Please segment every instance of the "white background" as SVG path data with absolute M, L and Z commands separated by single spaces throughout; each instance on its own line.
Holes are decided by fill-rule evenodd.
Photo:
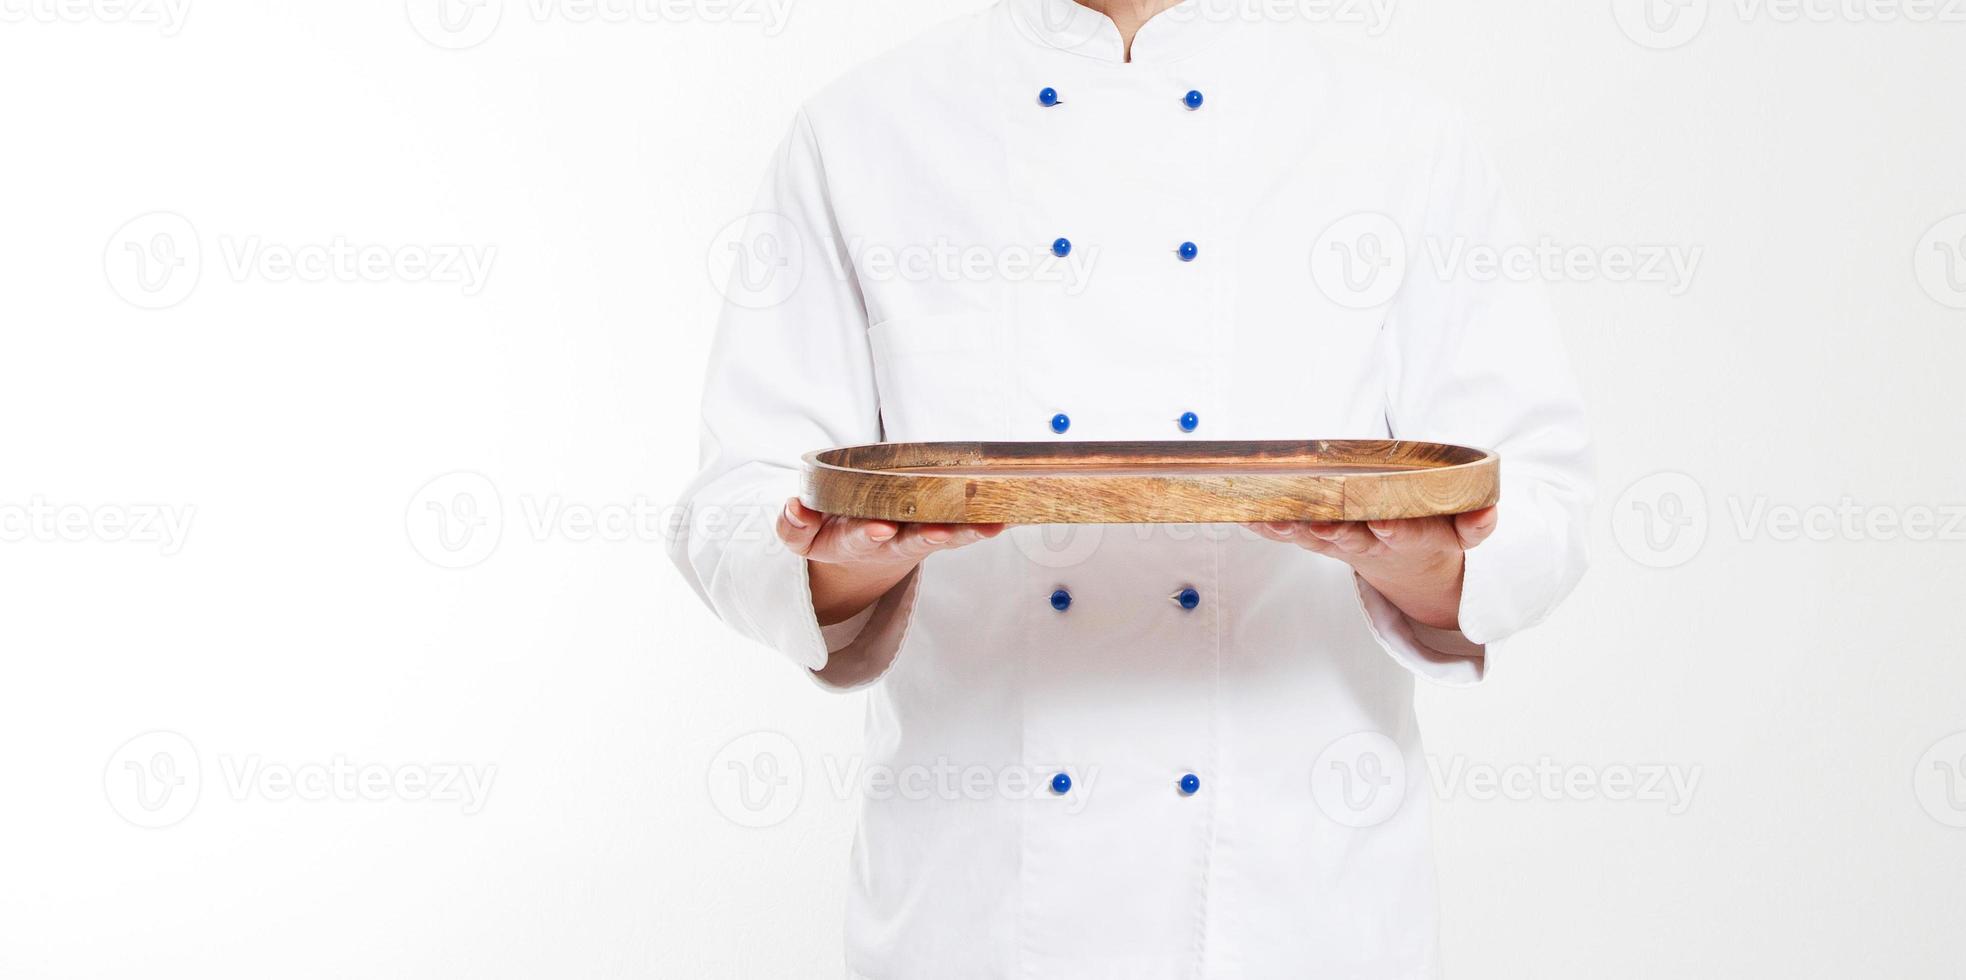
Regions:
M 743 211 L 798 102 L 839 72 L 971 3 L 795 1 L 790 7 L 681 3 L 589 20 L 570 2 L 491 0 L 459 34 L 432 27 L 434 3 L 0 3 L 0 740 L 0 976 L 836 976 L 852 803 L 831 786 L 858 749 L 861 699 L 823 694 L 777 656 L 734 639 L 701 608 L 663 557 L 659 521 L 586 540 L 568 511 L 666 507 L 693 467 L 700 374 L 720 298 L 708 272 L 719 232 Z M 1950 24 L 1874 20 L 1904 9 L 1662 1 L 1664 34 L 1607 0 L 1487 3 L 1405 0 L 1368 25 L 1308 2 L 1315 28 L 1429 77 L 1478 119 L 1532 229 L 1600 256 L 1645 246 L 1701 257 L 1689 283 L 1552 280 L 1602 448 L 1595 567 L 1575 597 L 1474 691 L 1422 693 L 1423 724 L 1440 772 L 1437 830 L 1450 977 L 1955 977 L 1966 880 L 1966 781 L 1966 677 L 1958 614 L 1966 566 L 1966 474 L 1966 252 L 1964 211 L 1966 4 L 1939 2 Z M 1680 799 L 1483 791 L 1453 775 L 1541 765 L 1600 779 L 1622 767 L 1669 767 L 1693 788 Z M 491 264 L 482 282 L 419 270 L 293 276 L 278 259 L 340 242 L 409 260 L 469 249 Z M 466 772 L 491 781 L 485 794 L 319 783 L 337 767 L 410 780 Z M 468 549 L 447 551 L 432 522 L 462 494 L 485 505 Z M 1796 532 L 1780 515 L 1847 503 L 1861 516 Z M 790 761 L 768 800 L 733 782 L 767 759 Z M 142 280 L 135 251 L 173 245 L 175 278 Z M 182 537 L 117 526 L 146 514 L 191 516 Z

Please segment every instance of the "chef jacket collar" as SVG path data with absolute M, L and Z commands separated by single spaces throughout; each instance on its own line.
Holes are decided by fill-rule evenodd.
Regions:
M 1125 46 L 1114 23 L 1105 15 L 1071 0 L 1011 0 L 1014 20 L 1023 34 L 1037 43 L 1097 60 L 1119 63 L 1126 61 Z M 1242 14 L 1238 0 L 1185 0 L 1151 18 L 1135 35 L 1131 60 L 1142 63 L 1175 61 L 1202 50 L 1231 28 Z

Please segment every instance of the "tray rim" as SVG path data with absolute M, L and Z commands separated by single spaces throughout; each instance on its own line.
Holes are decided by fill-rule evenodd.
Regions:
M 1220 523 L 1243 519 L 1205 517 L 1188 519 L 1160 516 L 1003 521 L 969 515 L 968 506 L 978 488 L 1009 482 L 1068 481 L 1088 489 L 1187 488 L 1219 494 L 1225 501 L 1240 495 L 1229 492 L 1238 483 L 1259 488 L 1266 481 L 1284 481 L 1303 487 L 1323 487 L 1336 513 L 1328 517 L 1255 517 L 1251 520 L 1364 520 L 1459 513 L 1493 505 L 1500 496 L 1499 455 L 1492 449 L 1424 440 L 1381 438 L 1377 439 L 1008 441 L 966 440 L 864 443 L 805 452 L 800 499 L 822 511 L 821 484 L 844 479 L 874 483 L 891 481 L 917 489 L 913 497 L 931 501 L 933 514 L 954 516 L 894 517 L 867 507 L 830 510 L 842 516 L 937 523 Z M 1431 447 L 1473 456 L 1462 461 L 1369 473 L 1210 474 L 1205 467 L 1189 473 L 1034 477 L 1018 471 L 1029 466 L 1057 466 L 1057 453 L 1038 452 L 1030 463 L 1004 462 L 1002 473 L 935 474 L 935 463 L 916 464 L 910 472 L 837 463 L 841 454 L 890 447 L 909 447 L 922 452 L 953 457 L 945 466 L 988 466 L 987 453 L 993 447 L 1093 451 L 1092 468 L 1100 451 L 1137 458 L 1161 448 L 1172 461 L 1185 457 L 1183 451 L 1226 445 L 1260 453 L 1264 448 L 1279 450 L 1279 456 L 1311 454 L 1326 446 Z M 1385 489 L 1412 482 L 1416 473 L 1452 480 L 1456 474 L 1475 482 L 1487 480 L 1485 503 L 1462 510 L 1419 508 L 1420 512 L 1373 518 L 1369 508 L 1399 495 Z M 1273 511 L 1289 501 L 1312 507 L 1298 496 L 1271 498 Z M 1157 509 L 1144 502 L 1138 508 L 1144 515 Z M 1253 512 L 1264 508 L 1254 501 L 1246 508 Z M 1247 453 L 1223 460 L 1251 459 Z

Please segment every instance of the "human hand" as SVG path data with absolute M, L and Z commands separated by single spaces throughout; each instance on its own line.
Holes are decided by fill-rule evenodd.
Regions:
M 1457 629 L 1465 553 L 1493 534 L 1498 522 L 1497 508 L 1493 507 L 1454 516 L 1366 522 L 1272 522 L 1246 525 L 1259 535 L 1346 562 L 1364 579 L 1415 621 L 1438 629 Z
M 808 508 L 796 497 L 788 500 L 776 524 L 776 533 L 792 552 L 807 559 L 814 609 L 822 626 L 848 620 L 875 602 L 931 554 L 961 547 L 999 535 L 1005 529 L 1003 524 L 975 525 L 905 523 L 830 515 Z

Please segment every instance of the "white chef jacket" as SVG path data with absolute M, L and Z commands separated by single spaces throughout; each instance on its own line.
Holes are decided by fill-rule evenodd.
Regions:
M 1248 18 L 1232 3 L 1190 0 L 1145 24 L 1127 62 L 1112 22 L 1067 0 L 1007 0 L 878 58 L 826 88 L 799 113 L 743 234 L 704 395 L 703 471 L 688 490 L 673 557 L 702 598 L 734 629 L 785 654 L 829 688 L 869 690 L 865 772 L 892 777 L 867 783 L 851 868 L 846 968 L 861 977 L 1419 977 L 1438 970 L 1425 767 L 1412 708 L 1413 678 L 1457 686 L 1479 682 L 1507 637 L 1541 620 L 1581 576 L 1589 492 L 1583 415 L 1541 287 L 1512 275 L 1442 274 L 1433 253 L 1524 242 L 1461 122 L 1411 85 L 1307 42 L 1305 29 Z M 769 533 L 810 449 L 882 441 L 1392 438 L 1492 447 L 1503 460 L 1499 529 L 1467 557 L 1458 633 L 1419 628 L 1341 563 L 1228 526 L 1015 527 L 997 539 L 931 557 L 867 615 L 821 632 L 803 564 Z M 1371 295 L 1374 243 L 1408 257 L 1391 298 Z M 1338 288 L 1314 271 L 1324 247 L 1360 264 Z M 1390 220 L 1395 233 L 1342 238 Z

